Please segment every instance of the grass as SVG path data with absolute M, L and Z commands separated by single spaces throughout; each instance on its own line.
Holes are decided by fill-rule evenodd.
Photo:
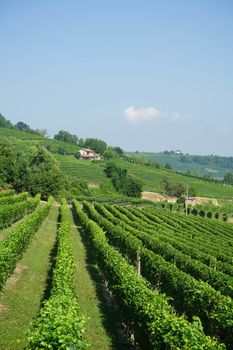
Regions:
M 128 349 L 128 346 L 122 340 L 116 330 L 120 327 L 117 323 L 119 321 L 114 312 L 110 307 L 106 305 L 106 301 L 103 292 L 103 281 L 100 276 L 89 250 L 87 241 L 85 239 L 77 229 L 74 222 L 73 222 L 71 234 L 71 238 L 74 249 L 75 262 L 77 271 L 75 277 L 75 285 L 82 313 L 88 317 L 86 333 L 86 337 L 91 349 L 111 350 L 109 349 L 119 350 Z
M 23 257 L 20 261 L 12 276 L 8 280 L 6 285 L 0 297 L 0 349 L 5 350 L 19 350 L 24 348 L 27 344 L 27 337 L 26 333 L 28 330 L 31 322 L 38 312 L 42 301 L 45 295 L 47 289 L 48 273 L 51 263 L 51 257 L 56 237 L 57 222 L 58 212 L 58 208 L 52 207 L 50 212 L 38 232 L 34 235 L 33 239 Z

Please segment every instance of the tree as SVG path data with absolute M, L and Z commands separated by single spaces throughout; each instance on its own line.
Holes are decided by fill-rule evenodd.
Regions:
M 142 182 L 138 179 L 134 178 L 131 176 L 127 176 L 125 182 L 123 192 L 126 195 L 132 197 L 141 197 L 142 187 Z
M 114 147 L 111 148 L 119 155 L 122 156 L 124 153 L 123 149 L 118 146 Z
M 45 129 L 35 129 L 35 131 L 34 132 L 42 136 L 47 137 L 48 137 L 48 133 L 47 129 L 43 128 Z
M 141 196 L 142 188 L 142 182 L 137 179 L 127 175 L 127 170 L 117 166 L 114 162 L 109 162 L 104 171 L 107 177 L 111 178 L 113 186 L 114 186 L 115 190 L 127 196 L 134 197 L 139 197 Z
M 26 186 L 28 171 L 28 157 L 27 153 L 23 150 L 19 150 L 16 145 L 14 145 L 7 141 L 0 141 L 0 184 L 6 183 L 11 185 L 18 191 L 26 190 Z
M 166 163 L 165 168 L 168 170 L 172 170 L 172 166 L 171 168 L 170 164 Z
M 197 196 L 197 191 L 194 187 L 190 187 L 188 191 L 190 197 L 193 197 Z
M 75 135 L 68 132 L 64 130 L 60 130 L 57 134 L 54 135 L 54 139 L 65 142 L 75 144 L 77 144 L 78 141 L 78 137 Z
M 179 197 L 185 194 L 186 192 L 186 188 L 184 184 L 180 183 L 176 183 L 171 181 L 167 179 L 164 180 L 164 185 L 166 193 L 171 196 L 175 196 Z
M 108 160 L 113 159 L 118 157 L 118 155 L 114 149 L 109 147 L 104 151 L 103 155 L 104 159 Z
M 224 176 L 224 182 L 229 184 L 233 184 L 233 173 L 228 172 L 228 174 L 227 172 Z
M 63 175 L 60 170 L 57 161 L 53 158 L 52 154 L 42 147 L 37 147 L 35 146 L 21 150 L 17 146 L 6 141 L 2 141 L 0 144 L 0 183 L 2 184 L 6 183 L 13 186 L 18 191 L 22 191 L 26 190 L 33 195 L 41 192 L 42 198 L 46 198 L 50 195 L 57 196 L 63 187 Z
M 39 148 L 33 149 L 30 155 L 29 166 L 30 171 L 29 172 L 28 180 L 27 184 L 28 190 L 31 194 L 36 195 L 34 194 L 41 193 L 42 198 L 46 198 L 50 195 L 57 196 L 61 190 L 63 186 L 63 175 L 60 170 L 57 162 L 49 152 L 44 148 L 43 147 Z
M 0 127 L 7 128 L 13 128 L 13 124 L 8 120 L 1 114 L 0 115 Z
M 20 121 L 15 124 L 15 128 L 21 131 L 28 132 L 30 131 L 30 126 L 27 124 L 23 122 Z
M 66 151 L 64 147 L 59 147 L 58 150 L 58 154 L 65 155 L 66 155 Z
M 101 154 L 102 156 L 107 148 L 107 143 L 106 145 L 105 141 L 93 138 L 88 138 L 85 140 L 84 147 L 87 147 L 95 151 L 95 152 Z
M 79 151 L 75 153 L 74 156 L 78 159 L 80 159 L 81 155 Z

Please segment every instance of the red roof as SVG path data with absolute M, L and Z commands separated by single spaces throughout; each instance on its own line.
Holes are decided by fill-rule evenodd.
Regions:
M 87 148 L 83 148 L 82 150 L 81 148 L 81 151 L 90 152 L 95 152 L 91 149 Z

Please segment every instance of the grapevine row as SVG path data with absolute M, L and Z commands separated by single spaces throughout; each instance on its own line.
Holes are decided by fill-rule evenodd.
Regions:
M 21 193 L 17 195 L 12 196 L 8 196 L 0 197 L 0 206 L 2 205 L 18 203 L 19 202 L 26 200 L 28 196 L 28 192 L 24 192 L 22 193 Z
M 89 237 L 94 250 L 96 254 L 97 263 L 107 279 L 109 287 L 124 317 L 131 326 L 134 331 L 136 339 L 143 349 L 168 349 L 166 350 L 175 349 L 193 350 L 208 349 L 224 349 L 224 344 L 219 344 L 204 334 L 198 317 L 194 318 L 192 323 L 188 323 L 184 317 L 177 317 L 173 312 L 172 308 L 168 303 L 168 298 L 164 295 L 148 289 L 148 283 L 140 276 L 138 276 L 134 268 L 128 264 L 121 254 L 108 244 L 107 240 L 101 228 L 87 217 L 82 211 L 77 201 L 74 201 L 75 210 L 79 220 Z
M 166 217 L 162 216 L 159 212 L 154 215 L 149 214 L 145 211 L 137 210 L 133 208 L 126 209 L 126 208 L 119 207 L 119 209 L 122 213 L 126 213 L 130 212 L 132 214 L 130 218 L 134 220 L 136 215 L 140 219 L 143 226 L 153 230 L 157 226 L 165 228 L 171 232 L 176 238 L 180 242 L 184 242 L 188 245 L 192 247 L 201 249 L 203 251 L 207 251 L 212 255 L 213 255 L 220 260 L 231 263 L 231 258 L 229 258 L 233 252 L 232 248 L 228 246 L 229 244 L 228 240 L 225 246 L 224 243 L 224 239 L 212 237 L 208 232 L 198 231 L 195 225 L 190 222 L 189 226 L 185 227 L 179 226 L 176 222 L 176 215 L 172 215 L 172 217 Z M 216 225 L 216 230 L 218 227 Z M 156 225 L 156 221 L 158 222 Z
M 15 194 L 15 190 L 13 189 L 7 189 L 9 190 L 4 190 L 0 191 L 0 198 L 7 196 L 10 196 Z
M 58 248 L 55 267 L 53 271 L 52 282 L 52 289 L 49 299 L 45 301 L 36 320 L 34 321 L 29 337 L 29 350 L 44 349 L 86 349 L 87 345 L 83 338 L 84 333 L 85 319 L 81 314 L 78 299 L 75 293 L 73 279 L 75 270 L 73 253 L 70 238 L 71 216 L 66 201 L 62 199 L 62 203 L 60 211 L 61 221 L 57 234 Z
M 40 200 L 40 195 L 38 194 L 32 199 L 13 204 L 11 204 L 0 206 L 0 229 L 4 228 L 9 226 L 23 217 L 28 213 L 32 212 L 36 207 L 38 204 Z
M 177 267 L 166 261 L 160 256 L 143 247 L 142 242 L 130 233 L 110 223 L 100 215 L 96 211 L 89 203 L 83 203 L 84 209 L 92 220 L 96 221 L 105 231 L 110 243 L 117 248 L 130 259 L 131 263 L 135 263 L 136 257 L 139 250 L 143 267 L 141 269 L 142 274 L 154 287 L 159 286 L 160 291 L 174 298 L 173 303 L 180 314 L 184 312 L 190 318 L 195 315 L 199 316 L 207 333 L 213 336 L 217 336 L 229 346 L 233 341 L 233 302 L 231 298 L 222 295 L 204 282 L 195 280 L 194 278 L 178 269 Z
M 27 247 L 33 234 L 37 231 L 47 215 L 50 209 L 52 202 L 52 198 L 49 198 L 48 203 L 43 206 L 39 207 L 31 214 L 20 222 L 15 229 L 13 229 L 9 236 L 5 240 L 0 242 L 0 289 L 2 288 L 7 278 L 13 271 L 15 267 L 17 262 L 20 258 Z
M 163 256 L 164 259 L 174 264 L 181 270 L 189 274 L 195 278 L 209 283 L 211 286 L 225 295 L 233 296 L 233 282 L 231 277 L 224 274 L 209 267 L 197 260 L 192 259 L 187 255 L 174 248 L 172 245 L 165 241 L 161 235 L 152 235 L 147 233 L 140 229 L 139 230 L 127 224 L 123 221 L 125 216 L 121 215 L 121 220 L 117 219 L 109 212 L 102 205 L 96 204 L 96 209 L 105 217 L 116 225 L 120 226 L 127 231 L 133 234 L 142 241 L 145 247 Z M 111 208 L 115 211 L 117 209 Z

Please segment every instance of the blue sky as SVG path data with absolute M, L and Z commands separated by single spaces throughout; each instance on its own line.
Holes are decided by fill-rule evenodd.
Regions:
M 152 1 L 122 0 L 115 1 L 43 0 L 38 1 L 20 0 L 0 0 L 0 41 L 1 45 L 0 64 L 0 113 L 15 122 L 22 120 L 34 128 L 46 128 L 51 136 L 62 128 L 83 137 L 95 137 L 103 139 L 111 145 L 118 145 L 127 150 L 158 151 L 168 149 L 181 149 L 185 152 L 197 154 L 212 154 L 233 155 L 233 0 L 157 0 Z

